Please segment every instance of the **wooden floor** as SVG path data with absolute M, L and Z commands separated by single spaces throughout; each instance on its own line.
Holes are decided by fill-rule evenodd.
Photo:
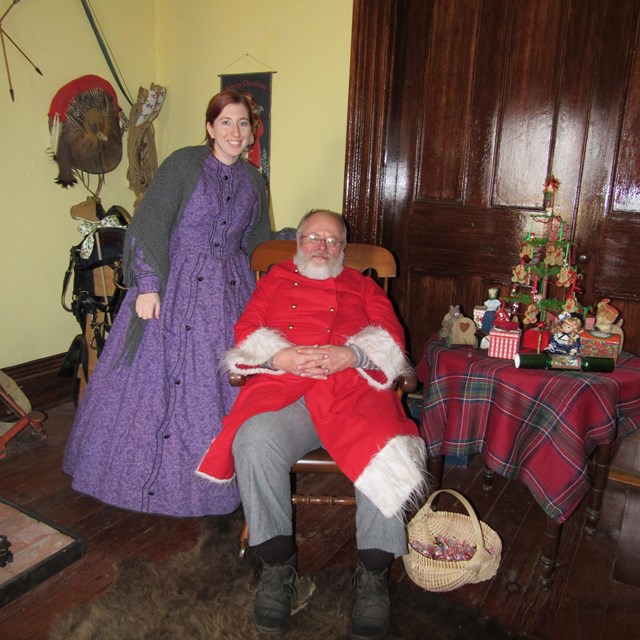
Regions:
M 446 466 L 443 486 L 460 490 L 473 502 L 481 517 L 500 534 L 504 544 L 501 568 L 493 580 L 470 586 L 440 596 L 476 609 L 508 626 L 544 640 L 609 640 L 638 637 L 640 618 L 640 489 L 611 480 L 606 490 L 600 524 L 593 538 L 583 533 L 585 504 L 563 527 L 558 564 L 553 585 L 547 592 L 540 587 L 536 576 L 545 517 L 522 484 L 496 477 L 493 490 L 489 496 L 482 491 L 482 460 L 474 458 L 467 469 Z M 0 609 L 0 638 L 13 640 L 46 638 L 48 625 L 59 615 L 91 599 L 109 587 L 114 575 L 114 564 L 121 558 L 137 556 L 158 560 L 195 545 L 200 527 L 198 519 L 177 519 L 131 513 L 107 506 L 71 490 L 69 478 L 60 472 L 63 451 L 74 412 L 71 403 L 48 411 L 49 417 L 45 425 L 50 439 L 30 445 L 18 445 L 0 464 L 0 495 L 87 537 L 88 550 L 86 556 Z M 307 573 L 326 565 L 354 566 L 353 511 L 348 507 L 302 507 L 298 511 L 299 572 Z M 407 580 L 400 559 L 393 565 L 392 580 Z

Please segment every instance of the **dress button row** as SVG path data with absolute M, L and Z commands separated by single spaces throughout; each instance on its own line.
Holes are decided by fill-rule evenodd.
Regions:
M 201 282 L 204 279 L 203 276 L 198 276 L 197 279 L 197 281 Z
M 229 283 L 232 287 L 233 286 L 236 284 L 236 281 L 234 280 L 230 280 Z

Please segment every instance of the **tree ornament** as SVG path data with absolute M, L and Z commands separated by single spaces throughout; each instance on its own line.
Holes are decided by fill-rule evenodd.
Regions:
M 525 258 L 532 259 L 534 256 L 535 247 L 532 239 L 528 238 L 521 246 L 520 253 L 520 258 Z
M 546 264 L 551 267 L 561 265 L 563 264 L 565 251 L 563 246 L 559 243 L 551 242 L 546 246 L 545 261 Z
M 535 324 L 537 320 L 538 314 L 538 310 L 535 303 L 531 303 L 527 308 L 524 315 L 523 320 L 523 324 Z
M 576 272 L 571 270 L 569 266 L 565 264 L 561 267 L 560 271 L 557 276 L 556 282 L 558 286 L 567 287 L 572 286 L 575 281 Z
M 523 284 L 528 280 L 529 274 L 524 264 L 522 263 L 513 268 L 513 274 L 511 280 L 516 283 Z

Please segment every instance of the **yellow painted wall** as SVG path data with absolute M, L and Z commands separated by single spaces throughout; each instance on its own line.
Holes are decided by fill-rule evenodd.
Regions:
M 166 126 L 158 143 L 165 150 L 200 142 L 204 136 L 204 112 L 209 99 L 220 87 L 219 74 L 276 70 L 273 80 L 271 180 L 272 208 L 277 228 L 295 225 L 302 214 L 311 208 L 324 207 L 340 211 L 342 204 L 352 9 L 352 0 L 236 0 L 232 2 L 213 2 L 209 0 L 157 0 L 157 26 L 158 76 L 167 79 L 172 98 L 163 115 Z
M 132 98 L 137 96 L 138 88 L 155 82 L 168 88 L 167 100 L 155 125 L 159 160 L 180 146 L 200 143 L 204 136 L 204 113 L 207 101 L 219 88 L 219 74 L 275 69 L 273 92 L 271 179 L 273 216 L 276 227 L 293 226 L 303 212 L 315 206 L 340 209 L 342 200 L 352 1 L 346 0 L 237 0 L 90 0 Z M 115 84 L 90 27 L 80 0 L 25 0 L 14 7 L 1 25 L 45 75 L 40 76 L 9 42 L 7 46 L 15 101 L 10 99 L 6 76 L 0 68 L 0 194 L 0 368 L 64 352 L 79 329 L 74 318 L 60 307 L 60 293 L 71 246 L 82 239 L 69 213 L 72 206 L 85 200 L 89 193 L 80 185 L 66 191 L 54 183 L 58 169 L 46 152 L 50 142 L 46 115 L 55 92 L 70 80 L 91 72 Z M 106 208 L 116 203 L 131 211 L 134 198 L 126 179 L 126 158 L 115 171 L 108 174 L 101 196 Z M 128 114 L 129 105 L 119 91 L 120 104 Z

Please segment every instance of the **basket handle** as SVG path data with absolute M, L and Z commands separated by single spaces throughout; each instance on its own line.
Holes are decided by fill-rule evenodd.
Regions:
M 454 496 L 464 506 L 467 511 L 472 523 L 476 537 L 476 557 L 479 553 L 477 552 L 489 554 L 485 548 L 484 543 L 484 538 L 480 524 L 480 522 L 470 502 L 459 492 L 451 489 L 441 489 L 432 493 L 429 497 L 425 505 L 425 509 L 430 509 L 433 501 L 436 496 L 442 493 L 448 493 Z

